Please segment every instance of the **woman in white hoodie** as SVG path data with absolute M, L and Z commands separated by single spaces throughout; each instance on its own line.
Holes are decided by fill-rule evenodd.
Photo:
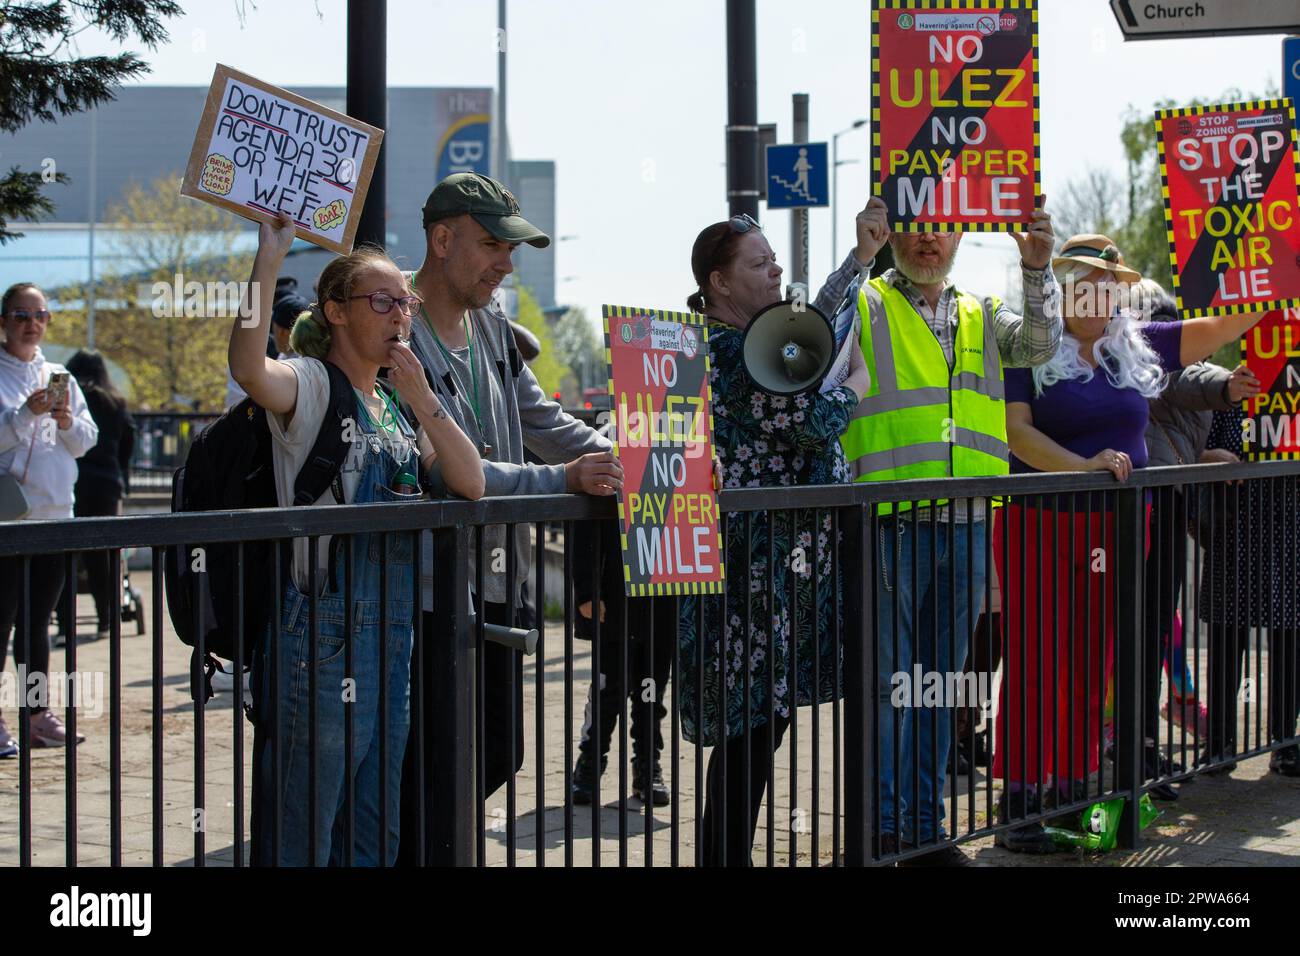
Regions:
M 73 491 L 77 476 L 76 460 L 96 444 L 98 431 L 76 381 L 62 366 L 45 361 L 40 348 L 51 315 L 42 289 L 30 283 L 19 283 L 6 290 L 0 303 L 0 323 L 5 339 L 0 354 L 0 470 L 18 478 L 29 506 L 28 519 L 72 519 Z M 29 694 L 31 747 L 63 746 L 68 736 L 62 721 L 46 706 L 49 681 L 44 677 L 49 667 L 48 622 L 64 586 L 64 555 L 31 555 L 28 594 L 23 587 L 23 557 L 0 557 L 0 670 L 7 658 L 10 631 L 26 619 L 28 630 L 18 634 L 14 650 L 24 694 Z M 16 754 L 16 743 L 0 715 L 0 756 Z M 66 374 L 66 397 L 56 405 L 49 385 L 52 374 Z

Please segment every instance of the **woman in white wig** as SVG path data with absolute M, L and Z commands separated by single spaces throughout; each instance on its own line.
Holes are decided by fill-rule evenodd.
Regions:
M 1085 494 L 1049 498 L 1035 504 L 1015 502 L 997 514 L 994 549 L 1007 628 L 994 769 L 1006 782 L 1000 819 L 1005 822 L 1014 807 L 1016 816 L 1084 797 L 1084 779 L 1099 766 L 1101 704 L 1112 657 L 1114 598 L 1101 614 L 1105 574 L 1092 573 L 1096 549 L 1115 555 L 1115 531 L 1109 496 L 1094 494 L 1089 509 Z M 1143 322 L 1130 305 L 1129 291 L 1141 274 L 1126 266 L 1114 242 L 1102 235 L 1078 235 L 1067 241 L 1052 266 L 1063 287 L 1064 334 L 1056 356 L 1035 369 L 1007 369 L 1007 417 L 1012 473 L 1110 471 L 1119 482 L 1147 463 L 1148 400 L 1161 394 L 1168 373 L 1203 358 L 1259 321 L 1260 315 L 1226 316 L 1171 322 Z M 1017 851 L 1052 852 L 1053 843 L 1039 824 L 999 833 L 998 844 Z M 1155 748 L 1147 752 L 1147 776 L 1156 776 Z

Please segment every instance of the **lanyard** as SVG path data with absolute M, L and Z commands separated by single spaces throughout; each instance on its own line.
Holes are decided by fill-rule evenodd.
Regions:
M 374 428 L 382 430 L 390 435 L 395 435 L 399 428 L 398 419 L 398 412 L 383 387 L 376 389 L 383 405 L 383 411 L 380 421 L 376 422 L 371 414 L 363 396 L 359 389 L 353 389 L 361 400 L 361 407 L 366 419 Z
M 379 422 L 375 421 L 359 391 L 353 387 L 361 402 L 361 407 L 367 422 L 377 431 L 371 441 L 372 450 L 376 453 L 380 451 L 382 440 L 377 435 L 381 431 L 390 436 L 387 445 L 389 454 L 402 467 L 409 460 L 414 449 L 414 443 L 403 428 L 405 423 L 396 405 L 385 389 L 380 386 L 376 389 L 384 405 L 384 411 Z M 336 489 L 336 496 L 342 504 L 342 494 Z M 398 440 L 399 436 L 404 440 L 399 444 Z
M 491 454 L 492 446 L 481 441 L 484 431 L 482 422 L 474 345 L 468 325 L 467 314 L 462 314 L 462 321 L 468 343 L 470 372 L 472 388 L 470 403 L 480 437 L 480 455 L 486 459 Z M 433 335 L 434 340 L 453 375 L 456 376 L 456 368 L 448 349 L 443 345 L 437 332 L 422 305 L 419 312 Z

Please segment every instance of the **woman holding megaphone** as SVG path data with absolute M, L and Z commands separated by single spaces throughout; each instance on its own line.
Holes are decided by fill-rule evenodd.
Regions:
M 841 589 L 830 515 L 807 510 L 727 515 L 727 590 L 724 596 L 689 596 L 682 598 L 678 673 L 683 736 L 699 745 L 716 747 L 709 764 L 702 851 L 706 865 L 750 865 L 754 833 L 768 778 L 769 755 L 779 747 L 794 707 L 837 699 L 834 622 Z M 744 363 L 743 333 L 757 314 L 781 299 L 782 270 L 757 222 L 745 214 L 711 225 L 700 233 L 692 250 L 692 268 L 698 289 L 688 297 L 688 308 L 707 315 L 716 449 L 727 488 L 848 483 L 852 476 L 839 439 L 870 383 L 860 347 L 853 345 L 848 376 L 838 388 L 791 395 L 773 394 L 760 386 Z M 852 279 L 867 269 L 852 254 L 827 281 L 814 305 L 827 313 L 839 303 Z M 725 721 L 721 718 L 719 681 L 725 672 Z M 702 700 L 703 725 L 697 724 L 697 700 Z M 792 630 L 798 638 L 792 655 L 789 641 Z M 699 666 L 702 639 L 705 666 Z M 725 764 L 717 749 L 725 748 Z

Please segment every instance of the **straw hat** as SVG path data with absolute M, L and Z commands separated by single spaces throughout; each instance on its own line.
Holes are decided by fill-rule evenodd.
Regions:
M 1095 269 L 1102 269 L 1113 273 L 1120 282 L 1134 283 L 1141 280 L 1141 273 L 1126 266 L 1122 255 L 1111 239 L 1101 234 L 1081 234 L 1072 237 L 1064 244 L 1061 254 L 1052 260 L 1053 269 L 1067 263 L 1079 263 Z

